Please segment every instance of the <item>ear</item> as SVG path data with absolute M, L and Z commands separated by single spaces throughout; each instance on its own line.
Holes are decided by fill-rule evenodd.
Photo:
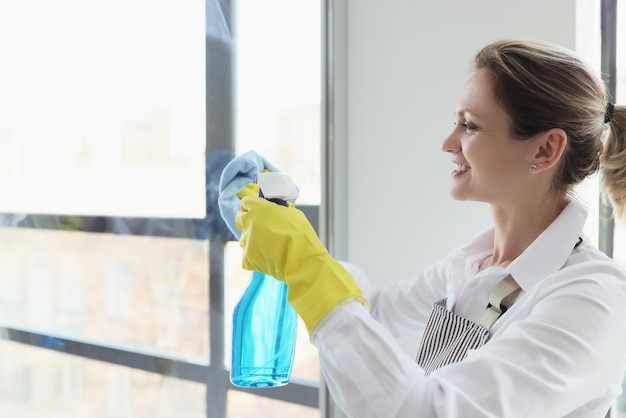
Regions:
M 533 161 L 542 165 L 534 172 L 538 172 L 552 167 L 556 165 L 560 159 L 564 151 L 567 144 L 567 135 L 563 129 L 557 128 L 553 128 L 540 134 L 536 139 L 537 141 Z

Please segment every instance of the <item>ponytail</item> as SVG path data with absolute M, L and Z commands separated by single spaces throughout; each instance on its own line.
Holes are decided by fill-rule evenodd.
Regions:
M 620 220 L 626 221 L 626 106 L 614 106 L 612 109 L 610 103 L 607 107 L 607 114 L 605 120 L 607 119 L 608 131 L 600 158 L 600 177 L 602 193 L 604 200 L 610 202 L 613 207 L 615 213 Z

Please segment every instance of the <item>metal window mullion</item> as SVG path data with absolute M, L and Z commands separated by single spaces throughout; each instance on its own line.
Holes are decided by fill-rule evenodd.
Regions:
M 616 95 L 616 82 L 617 70 L 616 66 L 617 36 L 617 0 L 601 0 L 601 73 L 607 89 L 607 100 L 614 102 Z M 600 196 L 599 209 L 599 249 L 610 257 L 613 257 L 614 233 L 614 229 L 615 225 L 612 207 L 608 204 Z M 610 418 L 612 414 L 612 408 L 606 413 L 606 418 Z
M 221 39 L 210 36 L 207 30 L 205 50 L 206 116 L 206 155 L 223 150 L 234 151 L 234 131 L 233 127 L 234 115 L 233 105 L 234 101 L 233 82 L 234 57 L 231 37 Z M 206 378 L 205 407 L 207 418 L 222 418 L 227 416 L 227 394 L 230 384 L 228 373 L 225 367 L 225 293 L 224 261 L 225 245 L 218 237 L 209 241 L 208 301 L 209 311 L 209 365 Z M 210 13 L 220 12 L 232 36 L 232 0 L 224 0 L 211 4 L 206 0 L 206 22 L 212 22 Z
M 617 35 L 617 0 L 601 0 L 601 71 L 603 79 L 607 87 L 607 96 L 610 101 L 614 101 L 616 96 L 616 83 L 617 71 L 616 67 Z M 614 232 L 615 227 L 612 207 L 608 204 L 600 196 L 599 209 L 599 249 L 611 257 L 613 256 Z
M 207 418 L 222 418 L 226 416 L 227 406 L 227 401 L 228 380 L 223 378 L 223 374 L 226 372 L 224 364 L 225 359 L 224 348 L 225 337 L 224 276 L 224 243 L 218 240 L 211 240 L 209 244 L 209 284 L 208 288 L 209 310 L 209 333 L 210 361 L 206 384 L 206 410 Z
M 335 207 L 335 198 L 337 177 L 335 171 L 336 167 L 335 154 L 336 149 L 335 138 L 335 94 L 336 45 L 338 41 L 336 30 L 337 7 L 346 5 L 337 3 L 333 0 L 322 0 L 320 4 L 321 10 L 321 59 L 322 89 L 321 94 L 321 130 L 322 134 L 321 143 L 322 199 L 320 210 L 320 235 L 330 254 L 337 257 L 335 222 L 336 218 Z M 339 412 L 335 406 L 322 374 L 320 376 L 319 395 L 320 418 L 335 418 Z
M 206 372 L 208 365 L 199 360 L 181 357 L 123 346 L 118 346 L 97 341 L 82 340 L 68 336 L 44 334 L 38 331 L 21 327 L 7 326 L 0 326 L 0 338 L 9 341 L 16 342 L 40 348 L 47 349 L 92 360 L 99 361 L 162 375 L 200 383 L 206 383 Z
M 334 142 L 333 127 L 333 33 L 333 0 L 321 0 L 321 32 L 322 36 L 321 43 L 321 67 L 322 80 L 321 103 L 321 128 L 322 136 L 321 140 L 322 190 L 322 200 L 320 210 L 320 234 L 329 252 L 333 255 L 333 210 L 332 206 L 333 198 L 333 146 Z M 331 418 L 333 415 L 330 395 L 322 374 L 320 377 L 320 384 L 318 396 L 318 403 L 321 418 Z
M 18 327 L 6 326 L 0 326 L 0 339 L 67 354 L 91 360 L 95 360 L 174 378 L 203 384 L 207 384 L 207 374 L 210 366 L 201 360 L 183 357 L 125 346 L 108 344 L 97 341 L 82 340 L 67 336 L 59 335 L 44 334 L 36 330 Z M 311 407 L 317 407 L 317 383 L 294 379 L 286 386 L 269 390 L 262 390 L 233 387 L 229 380 L 229 372 L 222 367 L 216 368 L 212 371 L 215 386 L 248 393 L 269 398 Z M 216 404 L 210 404 L 213 412 L 218 410 Z

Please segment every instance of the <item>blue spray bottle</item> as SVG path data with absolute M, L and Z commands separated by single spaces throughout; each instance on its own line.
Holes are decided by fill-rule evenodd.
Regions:
M 237 387 L 276 387 L 286 385 L 290 379 L 296 342 L 297 315 L 287 300 L 287 284 L 268 275 L 254 271 L 248 285 L 233 312 L 231 382 Z M 287 175 L 275 172 L 257 173 L 256 180 L 260 188 L 259 195 L 278 204 L 287 205 L 287 201 L 298 197 L 298 189 Z

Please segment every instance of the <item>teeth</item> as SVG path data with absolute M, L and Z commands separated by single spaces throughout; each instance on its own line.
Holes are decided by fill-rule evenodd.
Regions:
M 456 171 L 464 172 L 469 170 L 470 168 L 470 167 L 460 164 L 456 164 Z

